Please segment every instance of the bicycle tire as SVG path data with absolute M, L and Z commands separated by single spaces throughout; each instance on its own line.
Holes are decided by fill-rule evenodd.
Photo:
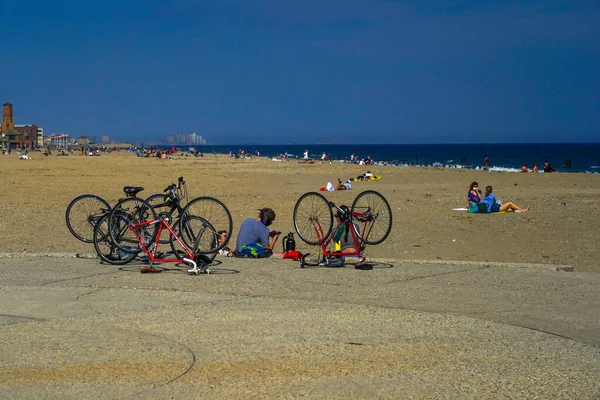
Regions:
M 359 237 L 365 243 L 371 245 L 376 245 L 381 243 L 389 236 L 392 226 L 392 212 L 389 204 L 383 195 L 373 190 L 368 190 L 359 194 L 355 199 L 351 208 L 353 223 L 358 227 L 362 227 L 365 222 L 366 224 L 363 229 L 357 229 Z M 366 219 L 354 217 L 354 213 L 364 213 L 368 216 Z
M 212 262 L 217 254 L 217 250 L 210 252 L 204 252 L 198 249 L 207 249 L 216 248 L 216 241 L 219 239 L 216 231 L 209 222 L 205 220 L 202 231 L 196 236 L 198 243 L 198 248 L 194 250 L 195 244 L 190 249 L 196 254 L 202 254 L 207 257 Z M 170 234 L 169 242 L 173 253 L 187 257 L 187 253 L 180 248 L 177 248 L 181 245 L 176 241 L 174 236 Z M 197 219 L 202 217 L 193 216 Z M 182 241 L 184 240 L 180 237 Z
M 96 222 L 100 217 L 111 210 L 109 203 L 100 197 L 92 194 L 85 194 L 77 197 L 71 201 L 67 207 L 65 215 L 66 225 L 71 234 L 77 239 L 86 243 L 93 243 L 93 233 Z
M 168 204 L 165 204 L 166 196 L 165 194 L 157 193 L 152 195 L 145 199 L 146 202 L 150 204 L 158 216 L 159 214 L 164 213 L 171 215 L 172 206 Z M 161 244 L 169 244 L 171 240 L 167 239 L 162 239 L 158 242 Z M 176 232 L 178 228 L 178 223 L 173 223 L 172 227 Z
M 190 201 L 183 210 L 179 219 L 179 231 L 182 241 L 190 248 L 194 248 L 199 233 L 204 232 L 209 224 L 215 232 L 225 231 L 227 234 L 227 240 L 221 244 L 215 243 L 214 248 L 198 248 L 197 251 L 201 254 L 208 254 L 216 252 L 224 247 L 228 242 L 231 235 L 233 225 L 231 215 L 227 207 L 221 201 L 211 197 L 204 196 L 196 198 Z
M 99 257 L 106 262 L 113 265 L 124 265 L 131 262 L 136 258 L 137 254 L 124 252 L 114 245 L 109 235 L 108 228 L 109 214 L 106 214 L 100 218 L 94 229 L 93 241 L 94 247 Z
M 300 238 L 306 243 L 310 245 L 316 245 L 320 244 L 320 240 L 324 240 L 330 235 L 333 225 L 333 213 L 328 200 L 322 194 L 315 192 L 308 192 L 301 196 L 295 205 L 293 215 L 293 221 L 295 229 Z
M 153 224 L 135 228 L 135 234 L 129 227 L 130 224 L 135 224 L 147 221 L 152 221 L 157 219 L 156 213 L 152 207 L 145 200 L 135 197 L 129 197 L 119 201 L 110 212 L 108 224 L 108 230 L 113 244 L 123 251 L 129 253 L 139 253 L 142 249 L 141 245 L 136 236 L 136 234 L 144 239 L 147 246 L 150 246 L 154 241 L 158 232 L 158 224 Z
M 159 207 L 165 203 L 165 194 L 160 193 L 156 193 L 146 198 L 145 201 L 148 203 L 157 211 L 157 208 L 161 208 L 166 207 L 164 208 L 170 207 L 166 205 Z

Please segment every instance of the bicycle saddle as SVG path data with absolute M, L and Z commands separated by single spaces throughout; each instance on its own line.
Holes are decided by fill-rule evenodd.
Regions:
M 130 196 L 132 197 L 136 196 L 139 192 L 144 190 L 144 188 L 142 187 L 125 186 L 123 189 L 123 193 L 124 192 L 126 196 Z

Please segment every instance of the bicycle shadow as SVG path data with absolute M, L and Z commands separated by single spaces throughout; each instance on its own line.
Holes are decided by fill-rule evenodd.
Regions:
M 142 272 L 151 273 L 183 273 L 188 274 L 187 269 L 190 267 L 184 263 L 151 263 L 146 259 L 138 258 L 127 265 L 118 268 L 118 271 L 138 273 Z M 236 274 L 241 272 L 238 270 L 227 268 L 219 268 L 219 266 L 223 264 L 221 260 L 216 259 L 212 261 L 210 275 L 215 274 Z M 100 264 L 111 265 L 107 263 L 101 262 Z
M 389 263 L 375 261 L 359 262 L 357 261 L 351 262 L 346 261 L 343 265 L 335 265 L 325 264 L 317 262 L 310 262 L 307 260 L 303 260 L 305 261 L 300 261 L 300 267 L 304 269 L 321 268 L 354 268 L 358 270 L 371 270 L 375 269 L 392 268 L 396 265 Z

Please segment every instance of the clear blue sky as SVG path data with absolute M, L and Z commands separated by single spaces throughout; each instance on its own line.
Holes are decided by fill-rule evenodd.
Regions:
M 162 140 L 172 132 L 197 132 L 214 144 L 343 142 L 348 143 L 407 143 L 600 141 L 600 1 L 596 0 L 417 0 L 413 1 L 375 0 L 113 0 L 91 1 L 1 0 L 2 22 L 0 40 L 0 101 L 13 103 L 16 123 L 35 123 L 44 127 L 46 133 L 65 132 L 72 136 L 107 134 L 122 141 Z

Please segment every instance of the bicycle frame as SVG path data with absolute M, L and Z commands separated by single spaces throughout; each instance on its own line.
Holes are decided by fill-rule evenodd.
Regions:
M 324 238 L 323 235 L 323 229 L 318 219 L 309 218 L 315 230 L 323 252 L 324 257 L 338 256 L 351 257 L 358 257 L 361 261 L 365 261 L 364 250 L 366 246 L 364 241 L 357 235 L 355 229 L 358 229 L 357 224 L 352 220 L 364 220 L 365 222 L 362 233 L 363 233 L 362 237 L 367 237 L 371 229 L 368 225 L 368 223 L 371 219 L 369 215 L 369 210 L 367 213 L 349 212 L 347 220 L 340 220 L 331 232 L 328 237 Z M 352 237 L 352 241 L 354 248 L 352 252 L 339 250 L 340 251 L 330 251 L 327 249 L 330 244 L 341 227 L 349 231 Z M 342 209 L 333 202 L 329 202 L 330 207 L 334 207 L 339 211 L 337 212 L 346 213 Z
M 163 263 L 167 262 L 172 263 L 188 263 L 190 267 L 187 272 L 199 274 L 198 267 L 195 258 L 194 250 L 190 250 L 182 241 L 168 222 L 168 216 L 161 216 L 159 219 L 132 224 L 129 224 L 128 227 L 132 232 L 136 238 L 146 256 L 147 256 L 151 264 L 155 262 L 159 263 Z M 188 258 L 185 257 L 172 259 L 159 257 L 158 252 L 159 243 L 162 232 L 166 228 L 173 237 L 182 247 Z M 148 244 L 143 236 L 139 234 L 137 229 L 135 229 L 158 224 L 158 232 L 150 251 Z M 210 269 L 205 269 L 208 274 Z

